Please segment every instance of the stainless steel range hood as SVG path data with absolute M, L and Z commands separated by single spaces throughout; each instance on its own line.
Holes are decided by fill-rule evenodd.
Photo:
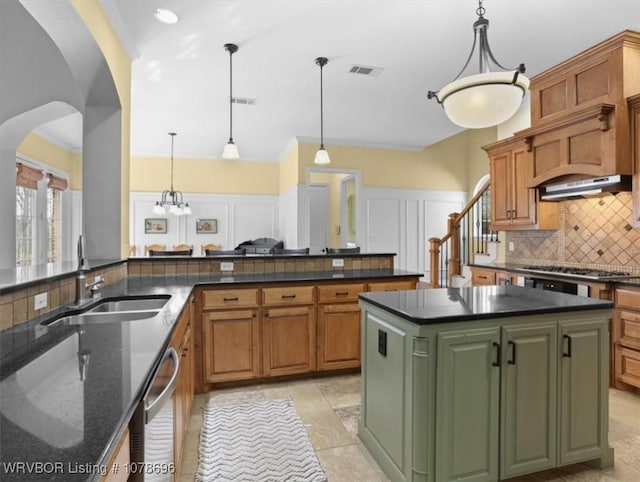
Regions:
M 631 191 L 632 187 L 631 176 L 627 175 L 612 175 L 555 184 L 549 184 L 540 188 L 540 199 L 548 201 L 558 201 L 583 196 L 583 197 L 597 195 L 608 192 L 613 193 Z

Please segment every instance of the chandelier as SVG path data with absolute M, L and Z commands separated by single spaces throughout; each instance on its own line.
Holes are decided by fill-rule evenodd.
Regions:
M 171 136 L 171 185 L 170 190 L 163 191 L 161 201 L 155 203 L 151 213 L 159 215 L 166 214 L 167 211 L 165 206 L 168 206 L 168 213 L 176 215 L 187 215 L 192 213 L 188 203 L 183 202 L 183 196 L 182 192 L 174 190 L 173 184 L 174 150 L 174 139 L 177 134 L 174 132 L 167 133 Z
M 473 23 L 474 35 L 474 42 L 468 58 L 463 68 L 455 79 L 438 91 L 428 91 L 428 99 L 435 98 L 443 107 L 446 114 L 453 123 L 466 128 L 483 128 L 497 125 L 507 120 L 514 115 L 520 106 L 523 97 L 529 86 L 529 79 L 523 75 L 525 71 L 525 65 L 521 63 L 515 71 L 504 68 L 495 58 L 489 46 L 487 34 L 489 20 L 484 18 L 485 10 L 480 0 L 476 12 L 478 19 Z M 477 44 L 479 44 L 479 73 L 461 78 L 473 56 Z M 490 71 L 489 67 L 490 61 L 502 71 Z

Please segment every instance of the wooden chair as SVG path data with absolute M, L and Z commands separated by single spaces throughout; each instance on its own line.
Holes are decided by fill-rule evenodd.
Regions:
M 131 245 L 128 247 L 129 251 L 129 256 L 131 257 L 135 257 L 137 254 L 137 246 L 135 245 Z
M 177 244 L 179 245 L 174 245 L 173 248 L 174 251 L 184 251 L 193 250 L 193 245 L 181 244 Z
M 206 255 L 207 250 L 211 251 L 215 251 L 223 249 L 221 245 L 211 244 L 204 244 L 206 245 L 201 245 L 201 255 Z
M 145 256 L 149 256 L 149 251 L 165 251 L 166 249 L 166 245 L 154 244 L 150 245 L 145 245 L 144 248 L 144 252 Z

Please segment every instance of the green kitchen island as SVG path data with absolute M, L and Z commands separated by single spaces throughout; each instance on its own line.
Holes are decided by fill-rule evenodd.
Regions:
M 613 451 L 608 442 L 608 397 L 609 323 L 612 313 L 612 302 L 517 286 L 487 286 L 467 288 L 449 288 L 360 294 L 362 325 L 362 406 L 358 432 L 359 437 L 391 481 L 495 481 L 580 462 L 603 468 L 613 466 Z

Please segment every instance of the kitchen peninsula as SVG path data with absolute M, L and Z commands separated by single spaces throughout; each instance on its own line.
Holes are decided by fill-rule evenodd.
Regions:
M 358 434 L 367 448 L 391 480 L 435 482 L 454 480 L 495 481 L 582 461 L 601 468 L 613 465 L 613 451 L 608 442 L 608 326 L 612 311 L 612 302 L 507 285 L 465 288 L 401 291 L 390 293 L 363 293 L 359 296 L 362 313 L 362 409 Z

